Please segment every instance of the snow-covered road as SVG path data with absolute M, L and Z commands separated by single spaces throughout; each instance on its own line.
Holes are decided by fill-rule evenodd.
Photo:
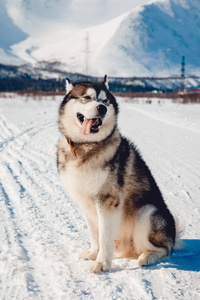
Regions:
M 59 103 L 63 97 L 58 97 L 53 101 L 49 98 L 44 98 L 40 101 L 27 100 L 16 97 L 10 99 L 0 98 L 0 300 L 42 299 L 46 300 L 97 299 L 133 299 L 137 300 L 156 299 L 190 299 L 195 300 L 200 298 L 200 115 L 200 105 L 177 105 L 167 101 L 161 105 L 157 104 L 147 105 L 142 101 L 138 104 L 130 103 L 120 99 L 120 115 L 119 122 L 122 132 L 136 143 L 155 177 L 163 193 L 165 199 L 170 209 L 181 221 L 186 227 L 183 238 L 185 242 L 185 249 L 175 250 L 172 256 L 148 268 L 138 268 L 137 260 L 121 259 L 114 260 L 111 272 L 98 275 L 90 274 L 88 269 L 90 262 L 79 260 L 78 255 L 85 248 L 89 247 L 89 236 L 86 226 L 75 205 L 65 194 L 57 174 L 56 165 L 56 146 L 59 136 L 57 125 L 57 116 Z

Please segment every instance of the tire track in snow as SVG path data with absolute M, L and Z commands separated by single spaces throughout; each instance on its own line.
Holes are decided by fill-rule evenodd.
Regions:
M 150 113 L 148 113 L 148 112 L 141 109 L 134 107 L 136 106 L 131 105 L 127 107 L 127 108 L 135 111 L 147 116 L 160 122 L 168 124 L 172 126 L 173 126 L 186 130 L 192 131 L 196 133 L 200 133 L 200 130 L 194 128 L 188 127 L 184 125 L 175 123 L 171 121 L 171 122 L 168 120 L 160 118 Z
M 6 230 L 6 234 L 7 244 L 11 250 L 10 252 L 14 251 L 11 249 L 16 249 L 17 252 L 16 257 L 17 255 L 20 259 L 17 260 L 17 267 L 13 266 L 13 271 L 9 270 L 8 273 L 12 275 L 10 281 L 10 286 L 12 285 L 12 280 L 16 272 L 19 278 L 19 272 L 23 275 L 24 279 L 23 280 L 25 287 L 26 295 L 31 294 L 37 295 L 39 290 L 32 273 L 32 267 L 29 265 L 30 261 L 29 253 L 28 252 L 24 245 L 23 238 L 23 231 L 19 225 L 19 217 L 22 213 L 18 211 L 23 207 L 22 202 L 22 195 L 25 191 L 23 184 L 19 181 L 18 176 L 14 173 L 15 165 L 12 166 L 13 158 L 9 159 L 7 152 L 8 146 L 1 155 L 1 161 L 2 159 L 0 177 L 1 181 L 0 186 L 2 198 L 4 202 L 8 217 L 7 220 L 10 224 L 6 227 L 10 230 Z M 15 142 L 15 135 L 19 138 L 19 133 L 10 123 L 4 119 L 5 122 L 1 123 L 1 128 L 3 123 L 5 129 L 4 132 L 10 133 L 10 141 Z M 11 298 L 15 299 L 13 292 L 16 288 L 13 283 L 13 289 L 10 287 L 9 291 Z M 5 293 L 8 297 L 8 290 L 6 289 Z M 5 281 L 8 281 L 8 278 L 4 278 Z M 16 154 L 16 146 L 15 150 L 14 154 Z M 3 259 L 6 260 L 6 255 Z M 19 289 L 23 287 L 19 287 Z
M 17 127 L 15 127 L 11 122 L 9 126 L 8 125 L 8 121 L 5 117 L 4 115 L 0 115 L 0 133 L 3 138 L 11 137 L 16 134 L 19 134 L 20 132 Z
M 181 214 L 177 208 L 177 202 L 183 202 L 183 206 L 185 206 L 185 211 L 188 211 L 188 200 L 190 200 L 190 217 L 182 215 L 183 222 L 189 223 L 187 222 L 193 223 L 195 228 L 196 217 L 194 219 L 196 203 L 198 200 L 195 195 L 199 194 L 199 183 L 200 175 L 198 171 L 198 151 L 194 151 L 200 147 L 198 147 L 199 143 L 197 137 L 199 136 L 195 131 L 186 132 L 184 125 L 182 128 L 170 123 L 173 126 L 165 126 L 166 122 L 159 118 L 155 118 L 149 113 L 144 112 L 133 105 L 122 106 L 123 112 L 125 114 L 129 117 L 129 120 L 134 119 L 135 121 L 135 126 L 134 130 L 129 124 L 133 124 L 131 121 L 127 122 L 123 128 L 140 146 L 143 156 L 155 177 L 156 180 L 164 193 L 165 198 L 177 215 Z M 184 141 L 188 141 L 187 145 Z M 172 137 L 168 139 L 169 135 Z
M 178 259 L 173 257 L 149 268 L 137 268 L 136 260 L 115 260 L 111 272 L 96 276 L 88 272 L 90 262 L 78 260 L 78 254 L 89 245 L 88 232 L 75 206 L 67 198 L 57 177 L 54 173 L 55 167 L 54 163 L 55 141 L 56 132 L 52 131 L 51 122 L 44 128 L 46 121 L 42 119 L 31 124 L 41 124 L 27 129 L 26 131 L 9 133 L 7 137 L 4 130 L 5 139 L 12 139 L 0 149 L 0 161 L 3 167 L 3 186 L 9 198 L 10 204 L 14 214 L 13 218 L 18 228 L 21 240 L 29 258 L 29 262 L 23 261 L 22 251 L 16 242 L 16 235 L 8 208 L 5 204 L 3 193 L 1 195 L 0 208 L 2 212 L 2 218 L 0 234 L 3 245 L 0 254 L 0 278 L 3 278 L 2 291 L 0 288 L 0 298 L 7 300 L 19 300 L 32 298 L 37 299 L 111 299 L 128 299 L 147 300 L 159 298 L 166 299 L 196 299 L 193 290 L 193 282 L 196 289 L 194 272 L 183 272 L 179 267 Z M 164 159 L 163 166 L 157 165 L 156 156 L 161 149 L 154 152 L 153 165 L 165 174 L 161 178 L 172 174 L 170 170 L 173 169 L 173 159 L 169 160 L 172 166 L 168 166 L 166 154 L 162 152 Z M 155 148 L 155 140 L 147 134 L 143 134 L 147 143 L 142 145 L 146 146 L 151 139 L 150 152 Z M 199 218 L 194 210 L 194 220 Z M 28 274 L 32 275 L 34 282 L 29 278 Z M 190 292 L 184 291 L 184 284 Z M 3 126 L 12 124 L 6 121 Z M 49 114 L 48 119 L 52 119 L 53 115 Z M 185 265 L 183 258 L 181 267 Z M 178 268 L 172 266 L 177 263 Z M 42 109 L 38 104 L 38 110 Z M 186 258 L 189 252 L 185 252 Z M 137 113 L 139 119 L 141 114 Z M 52 144 L 54 149 L 50 149 Z M 181 211 L 185 211 L 182 206 Z
M 163 163 L 166 163 L 166 167 L 169 160 L 170 158 L 171 160 L 171 154 L 169 150 L 166 149 L 171 149 L 172 151 L 175 146 L 175 144 L 169 144 L 169 140 L 165 139 L 165 147 L 161 146 L 158 141 L 154 139 L 155 132 L 149 130 L 148 132 L 148 138 L 149 139 L 145 140 L 145 144 L 148 145 L 147 149 L 149 149 L 149 153 L 151 153 L 151 155 L 157 155 L 157 153 L 160 153 L 160 157 L 164 158 L 167 157 L 168 161 L 164 160 L 163 159 Z M 199 129 L 192 129 L 185 126 L 182 126 L 173 122 L 171 122 L 155 116 L 143 110 L 138 108 L 134 105 L 130 105 L 130 106 L 125 107 L 125 111 L 129 110 L 130 115 L 131 115 L 130 110 L 135 111 L 136 115 L 141 114 L 142 116 L 146 116 L 151 119 L 156 120 L 158 123 L 157 127 L 160 127 L 159 123 L 169 124 L 170 126 L 174 126 L 181 129 L 191 130 L 195 133 L 200 133 Z M 191 171 L 191 175 L 195 173 L 199 177 L 199 173 L 197 169 L 196 171 L 193 164 L 192 166 L 190 161 L 190 163 L 184 161 L 183 157 L 179 157 L 178 153 L 177 152 L 176 159 L 176 164 L 180 165 L 180 166 L 184 165 L 185 167 Z M 131 126 L 130 128 L 126 125 L 127 132 L 129 132 L 129 130 L 131 135 L 132 135 L 132 130 Z M 144 119 L 145 124 L 151 124 L 150 123 L 145 117 Z M 198 152 L 196 155 L 196 160 L 198 160 Z M 148 130 L 148 125 L 147 125 L 145 130 Z M 159 149 L 159 151 L 155 151 L 155 149 Z M 163 168 L 163 170 L 164 170 L 169 168 Z M 174 155 L 173 157 L 173 163 L 174 161 Z M 174 170 L 174 166 L 172 169 Z M 141 130 L 143 130 L 142 127 Z M 146 134 L 145 137 L 146 139 Z
M 16 290 L 16 285 L 12 285 L 13 277 L 24 277 L 23 281 L 26 287 L 25 290 L 27 290 L 27 294 L 33 292 L 36 296 L 38 292 L 38 285 L 36 284 L 31 271 L 31 267 L 29 266 L 30 258 L 27 250 L 24 245 L 23 240 L 23 233 L 18 225 L 18 222 L 15 211 L 21 206 L 21 196 L 25 190 L 22 184 L 17 180 L 17 176 L 15 176 L 10 164 L 9 165 L 9 160 L 5 159 L 4 155 L 1 155 L 1 159 L 4 163 L 1 163 L 1 170 L 0 177 L 1 181 L 0 186 L 2 199 L 4 200 L 5 208 L 7 209 L 8 217 L 6 220 L 10 223 L 6 230 L 6 241 L 9 246 L 11 253 L 15 249 L 17 257 L 22 258 L 17 260 L 17 266 L 13 265 L 12 269 L 8 273 L 12 275 L 10 279 L 6 278 L 3 279 L 10 282 L 10 286 L 9 290 L 10 296 L 17 299 L 17 293 L 20 294 L 22 287 L 18 286 L 19 293 Z M 9 122 L 6 122 L 4 117 L 4 122 L 3 124 L 6 129 L 7 133 L 18 134 L 18 130 L 15 129 L 14 126 L 10 126 Z M 8 295 L 8 291 L 6 288 L 5 292 L 6 298 Z M 11 140 L 15 141 L 14 140 L 11 134 Z M 6 260 L 5 256 L 4 258 L 5 262 Z M 2 296 L 4 300 L 4 296 L 2 295 Z
M 7 228 L 6 231 L 6 239 L 5 243 L 6 243 L 10 250 L 8 251 L 12 256 L 16 257 L 15 261 L 8 273 L 14 275 L 9 278 L 7 277 L 3 279 L 7 282 L 10 282 L 10 292 L 13 296 L 13 290 L 11 289 L 12 285 L 14 290 L 17 288 L 14 284 L 12 284 L 13 280 L 16 276 L 24 277 L 23 281 L 26 289 L 27 289 L 27 292 L 34 292 L 35 295 L 37 295 L 37 286 L 35 283 L 33 276 L 31 272 L 31 268 L 29 265 L 30 258 L 27 250 L 24 245 L 23 240 L 23 233 L 18 225 L 18 221 L 16 217 L 15 208 L 12 200 L 14 197 L 15 202 L 19 202 L 20 200 L 15 190 L 16 186 L 15 187 L 15 182 L 12 181 L 12 176 L 9 177 L 9 172 L 6 172 L 2 166 L 1 168 L 1 175 L 0 177 L 1 181 L 0 185 L 1 195 L 4 200 L 4 210 L 7 210 L 7 216 L 6 221 L 3 226 Z M 3 256 L 3 251 L 2 251 L 1 255 L 6 263 L 6 258 L 8 253 L 6 252 L 6 256 Z M 4 179 L 5 174 L 9 180 L 9 183 L 4 180 L 2 182 L 2 178 Z M 12 192 L 10 189 L 10 185 L 15 188 Z M 19 290 L 25 287 L 19 286 Z M 5 298 L 7 294 L 7 291 L 5 291 Z M 12 298 L 15 299 L 15 297 Z
M 31 150 L 27 155 L 27 150 L 23 151 L 26 141 L 25 136 L 18 135 L 17 139 L 13 139 L 3 152 L 1 158 L 4 163 L 4 172 L 0 173 L 4 181 L 4 187 L 1 188 L 4 192 L 4 198 L 8 200 L 6 204 L 12 215 L 12 219 L 16 220 L 16 215 L 14 212 L 16 210 L 16 201 L 15 203 L 15 207 L 12 207 L 11 200 L 15 195 L 10 191 L 8 185 L 5 189 L 5 181 L 7 181 L 19 198 L 21 200 L 20 207 L 22 206 L 27 216 L 28 207 L 30 208 L 29 217 L 31 224 L 36 231 L 39 229 L 40 235 L 45 235 L 45 232 L 48 228 L 48 224 L 45 224 L 44 229 L 38 228 L 36 220 L 38 220 L 40 227 L 42 227 L 41 220 L 47 219 L 47 222 L 51 223 L 49 219 L 49 215 L 55 219 L 55 207 L 53 206 L 51 211 L 46 211 L 44 205 L 39 208 L 37 203 L 34 208 L 34 199 L 35 201 L 34 193 L 35 193 L 42 197 L 47 194 L 55 192 L 52 183 L 49 179 L 49 173 L 46 179 L 46 173 L 41 172 L 40 169 L 35 169 L 38 164 L 41 165 L 41 159 L 40 152 L 37 156 L 37 152 Z M 32 292 L 36 295 L 42 289 L 41 284 L 37 284 L 32 274 L 28 273 L 26 275 L 29 285 L 32 284 Z M 54 288 L 55 292 L 53 292 L 53 288 L 56 284 L 56 273 L 51 285 L 47 288 L 56 296 L 56 292 L 60 288 Z M 27 260 L 31 266 L 30 253 L 28 257 L 28 249 L 27 251 L 23 245 L 24 252 L 27 253 L 26 262 Z M 51 237 L 46 236 L 46 240 L 43 238 L 42 244 L 48 244 Z M 78 282 L 74 279 L 74 289 L 72 295 L 76 289 L 77 291 Z M 68 270 L 70 266 L 62 263 L 62 267 Z M 59 253 L 52 248 L 52 252 L 57 252 L 53 254 L 59 257 Z M 59 186 L 59 193 L 63 192 L 61 186 Z M 19 243 L 22 247 L 21 233 Z M 72 279 L 71 286 L 73 282 L 72 271 L 70 275 Z M 43 157 L 42 166 L 46 162 Z M 44 249 L 42 249 L 41 255 L 44 255 Z M 18 231 L 15 226 L 14 232 Z M 49 270 L 49 265 L 45 267 Z M 37 254 L 37 248 L 34 253 Z M 39 134 L 42 131 L 38 131 Z M 24 138 L 24 144 L 22 143 Z M 25 203 L 27 207 L 25 209 Z M 26 221 L 26 227 L 28 224 Z M 46 277 L 48 277 L 46 272 Z
M 0 144 L 0 152 L 3 151 L 4 147 L 13 142 L 19 144 L 21 143 L 22 148 L 25 147 L 30 140 L 30 137 L 33 137 L 42 131 L 43 131 L 50 127 L 55 126 L 55 122 L 49 121 L 43 124 L 43 126 L 32 126 L 29 128 L 21 132 L 18 128 L 5 118 L 5 116 L 1 115 L 0 116 L 0 133 L 3 132 L 7 132 L 6 136 L 3 135 L 3 140 Z
M 85 235 L 88 242 L 88 233 L 85 229 L 85 223 L 81 220 L 77 211 L 73 204 L 65 199 L 61 185 L 56 184 L 56 190 L 53 181 L 57 179 L 53 174 L 48 174 L 43 168 L 48 164 L 48 160 L 52 160 L 52 157 L 40 157 L 40 153 L 35 150 L 28 147 L 28 142 L 32 141 L 33 135 L 31 130 L 15 139 L 13 139 L 2 152 L 2 158 L 9 177 L 8 182 L 13 186 L 21 201 L 22 212 L 17 210 L 16 203 L 13 207 L 16 216 L 20 219 L 24 216 L 26 220 L 21 222 L 20 228 L 23 228 L 23 244 L 29 256 L 29 265 L 32 269 L 33 286 L 35 286 L 35 295 L 32 288 L 32 293 L 36 296 L 38 294 L 56 298 L 58 292 L 65 294 L 66 286 L 71 286 L 67 291 L 68 297 L 72 299 L 78 299 L 84 295 L 86 296 L 90 294 L 91 286 L 95 289 L 97 284 L 92 275 L 88 270 L 90 262 L 81 261 L 77 261 L 78 254 L 85 248 L 79 244 L 84 244 L 83 240 Z M 113 282 L 112 275 L 104 274 L 104 281 L 97 279 L 99 293 L 104 295 L 104 297 L 112 295 L 121 295 L 121 291 Z M 149 299 L 143 291 L 144 286 L 142 282 L 138 282 L 137 284 L 133 285 L 132 292 L 138 295 L 138 299 Z M 59 198 L 55 206 L 51 199 L 53 192 Z M 105 280 L 110 283 L 107 288 L 103 293 Z M 32 235 L 32 242 L 27 241 L 27 234 Z M 45 271 L 40 270 L 38 260 L 42 264 Z M 85 281 L 85 273 L 89 278 L 89 282 Z M 58 237 L 62 243 L 57 243 Z M 74 209 L 74 215 L 72 220 L 72 212 Z M 30 250 L 33 243 L 34 249 Z M 60 217 L 56 218 L 57 213 Z M 41 134 L 39 130 L 37 134 Z M 50 169 L 53 169 L 51 164 Z

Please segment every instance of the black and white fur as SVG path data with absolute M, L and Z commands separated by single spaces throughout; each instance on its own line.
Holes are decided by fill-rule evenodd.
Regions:
M 138 259 L 139 266 L 147 266 L 153 264 L 161 258 L 171 253 L 174 247 L 176 237 L 175 222 L 163 199 L 162 195 L 149 169 L 134 145 L 120 134 L 117 126 L 118 106 L 114 97 L 107 88 L 105 75 L 103 83 L 91 82 L 85 82 L 72 84 L 69 79 L 66 80 L 67 92 L 60 107 L 59 124 L 63 137 L 58 146 L 57 158 L 60 177 L 69 195 L 77 204 L 88 226 L 91 238 L 91 248 L 82 252 L 80 258 L 93 261 L 90 267 L 90 272 L 97 273 L 110 270 L 113 257 L 132 257 Z M 91 130 L 89 134 L 83 134 L 83 123 L 84 118 L 93 124 L 100 122 L 100 126 L 86 127 Z M 67 142 L 66 138 L 70 139 L 71 145 Z M 75 155 L 70 149 L 74 149 Z

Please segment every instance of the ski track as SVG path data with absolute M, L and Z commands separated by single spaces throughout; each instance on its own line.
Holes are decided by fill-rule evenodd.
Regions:
M 3 103 L 1 108 L 0 121 L 0 265 L 0 299 L 4 300 L 39 299 L 133 299 L 141 300 L 160 299 L 200 299 L 200 290 L 199 286 L 200 274 L 200 256 L 199 225 L 200 221 L 199 188 L 198 154 L 194 151 L 190 155 L 179 148 L 181 138 L 193 143 L 194 147 L 199 147 L 199 133 L 198 128 L 187 135 L 187 129 L 183 126 L 179 126 L 152 114 L 137 106 L 123 103 L 121 106 L 120 125 L 127 136 L 135 139 L 158 182 L 171 210 L 186 223 L 186 247 L 181 250 L 175 250 L 172 256 L 164 259 L 159 263 L 148 268 L 139 268 L 136 260 L 126 259 L 117 259 L 113 261 L 112 271 L 98 275 L 90 274 L 88 270 L 90 262 L 79 260 L 78 255 L 85 248 L 89 248 L 89 235 L 85 224 L 76 207 L 65 194 L 58 177 L 56 167 L 56 146 L 59 135 L 56 120 L 56 104 L 54 114 L 50 109 L 49 120 L 43 119 L 42 115 L 32 122 L 27 122 L 26 128 L 20 128 L 10 121 L 8 110 L 4 113 Z M 174 131 L 181 132 L 182 136 L 178 138 L 177 148 L 179 155 L 175 157 L 174 144 L 174 137 L 166 131 L 172 126 Z M 163 140 L 159 130 L 155 131 L 159 127 L 168 138 Z M 36 112 L 40 110 L 40 102 L 34 105 Z M 51 101 L 43 108 L 48 116 L 48 111 L 46 107 L 51 106 Z M 19 99 L 19 107 L 23 108 L 23 101 Z M 28 103 L 23 112 L 29 112 Z

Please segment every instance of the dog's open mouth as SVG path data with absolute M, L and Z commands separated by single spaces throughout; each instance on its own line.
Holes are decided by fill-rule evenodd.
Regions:
M 83 115 L 79 113 L 77 113 L 77 117 L 78 119 L 81 124 L 82 129 L 82 133 L 85 135 L 87 135 L 91 133 L 96 133 L 98 132 L 101 125 L 102 125 L 102 121 L 101 118 L 98 118 L 88 119 Z

